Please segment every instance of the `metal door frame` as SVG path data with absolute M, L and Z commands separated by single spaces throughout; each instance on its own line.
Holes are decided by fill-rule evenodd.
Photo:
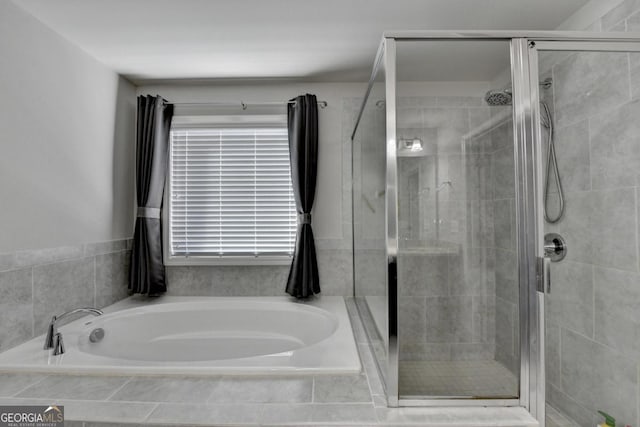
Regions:
M 532 238 L 527 246 L 533 251 L 537 266 L 537 289 L 529 287 L 529 309 L 533 310 L 530 317 L 530 359 L 537 361 L 536 375 L 530 375 L 530 396 L 528 410 L 539 422 L 541 426 L 545 425 L 546 382 L 545 373 L 545 293 L 548 292 L 550 277 L 544 251 L 544 198 L 543 194 L 544 170 L 544 162 L 542 156 L 543 132 L 540 118 L 539 71 L 538 55 L 540 51 L 607 52 L 640 52 L 640 34 L 625 33 L 626 37 L 613 39 L 597 37 L 585 40 L 574 39 L 554 40 L 531 38 L 521 48 L 528 59 L 522 63 L 528 67 L 529 81 L 529 99 L 521 99 L 521 103 L 529 103 L 530 110 L 526 125 L 531 131 L 526 133 L 524 140 L 525 159 L 528 155 L 532 159 L 526 169 L 531 172 L 532 184 L 527 200 L 534 205 L 527 210 L 534 216 L 530 220 L 535 226 L 528 229 Z M 530 261 L 534 258 L 527 255 Z M 534 341 L 537 335 L 538 342 Z

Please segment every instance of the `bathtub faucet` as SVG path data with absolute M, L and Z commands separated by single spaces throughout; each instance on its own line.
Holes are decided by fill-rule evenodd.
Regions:
M 102 311 L 96 308 L 87 307 L 85 308 L 80 308 L 69 311 L 57 316 L 53 316 L 48 326 L 48 328 L 44 346 L 44 350 L 53 349 L 53 355 L 61 355 L 65 352 L 62 334 L 57 331 L 57 322 L 71 315 L 79 313 L 87 313 L 96 316 L 103 315 Z

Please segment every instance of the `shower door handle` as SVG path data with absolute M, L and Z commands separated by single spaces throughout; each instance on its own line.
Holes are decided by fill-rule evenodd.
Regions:
M 544 257 L 538 257 L 537 260 L 538 271 L 537 276 L 537 290 L 542 293 L 550 294 L 551 290 L 551 279 L 550 275 L 551 265 L 551 258 L 546 256 Z
M 551 290 L 551 258 L 546 256 L 543 259 L 543 269 L 544 293 L 550 294 Z

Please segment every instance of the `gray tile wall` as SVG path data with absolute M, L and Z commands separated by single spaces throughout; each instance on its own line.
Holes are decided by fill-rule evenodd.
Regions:
M 566 202 L 566 214 L 559 223 L 545 226 L 545 232 L 558 232 L 566 238 L 569 249 L 566 260 L 552 265 L 552 292 L 546 297 L 547 402 L 583 426 L 590 426 L 601 420 L 595 410 L 603 410 L 614 416 L 619 424 L 640 425 L 640 268 L 638 228 L 639 220 L 640 118 L 640 55 L 621 53 L 583 53 L 543 54 L 541 62 L 553 78 L 553 96 L 546 99 L 554 104 L 557 155 Z M 636 31 L 640 29 L 640 1 L 625 0 L 590 26 L 590 30 L 617 31 Z M 557 207 L 555 192 L 549 201 Z
M 32 250 L 0 254 L 0 351 L 16 346 L 34 337 L 45 333 L 47 324 L 52 316 L 74 308 L 84 306 L 105 307 L 127 296 L 128 273 L 130 253 L 130 240 L 117 240 L 75 246 L 36 250 Z
M 289 269 L 289 265 L 244 265 L 242 266 L 167 266 L 168 295 L 187 296 L 277 296 L 286 295 L 285 290 Z M 316 240 L 316 247 L 322 295 L 335 296 L 353 296 L 352 261 L 352 251 L 345 247 L 347 240 L 338 242 L 331 240 Z M 336 249 L 326 249 L 332 247 Z
M 496 328 L 495 359 L 504 365 L 515 375 L 519 375 L 520 368 L 519 345 L 519 295 L 517 269 L 515 182 L 514 147 L 513 142 L 513 125 L 512 120 L 508 119 L 487 134 L 490 144 L 491 155 L 488 161 L 493 171 L 493 193 L 492 197 L 493 215 L 493 240 L 490 244 L 494 254 L 495 276 L 495 322 Z M 493 113 L 497 114 L 500 108 L 493 108 Z
M 504 114 L 503 109 L 486 107 L 481 97 L 414 97 L 398 100 L 398 137 L 412 138 L 417 136 L 437 146 L 437 155 L 424 157 L 399 159 L 399 230 L 403 246 L 417 250 L 399 256 L 399 275 L 400 311 L 399 328 L 402 360 L 426 360 L 497 359 L 515 373 L 519 372 L 518 300 L 515 219 L 515 181 L 512 122 L 506 119 L 491 130 L 469 137 L 472 131 L 495 115 Z M 452 184 L 435 193 L 434 189 L 448 180 Z M 419 204 L 410 202 L 417 197 Z M 416 173 L 418 186 L 415 190 Z
M 419 138 L 436 148 L 436 154 L 413 158 L 399 157 L 399 233 L 403 247 L 409 250 L 399 255 L 399 312 L 400 356 L 402 360 L 478 360 L 495 358 L 496 320 L 494 227 L 494 180 L 501 178 L 494 176 L 495 151 L 491 135 L 469 141 L 463 148 L 463 136 L 491 117 L 491 111 L 480 97 L 425 97 L 399 98 L 398 103 L 398 138 Z

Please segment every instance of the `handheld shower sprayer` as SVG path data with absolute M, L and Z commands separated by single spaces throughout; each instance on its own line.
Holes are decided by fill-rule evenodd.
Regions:
M 563 190 L 561 182 L 555 148 L 553 118 L 548 104 L 544 101 L 540 101 L 540 121 L 542 126 L 547 129 L 547 153 L 546 168 L 544 190 L 544 218 L 549 223 L 556 223 L 562 218 L 565 208 Z M 489 90 L 485 95 L 485 102 L 490 106 L 505 106 L 512 105 L 513 98 L 511 88 L 499 90 Z M 558 202 L 558 210 L 556 215 L 552 216 L 549 211 L 549 200 L 551 183 L 549 178 L 553 175 L 557 192 Z M 552 85 L 552 79 L 548 78 L 539 83 L 543 89 L 549 89 Z

